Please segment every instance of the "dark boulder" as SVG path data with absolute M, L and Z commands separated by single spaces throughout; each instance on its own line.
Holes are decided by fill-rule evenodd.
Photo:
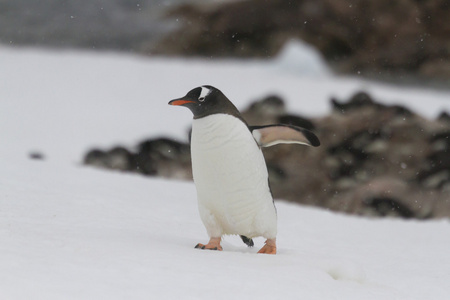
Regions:
M 97 149 L 90 150 L 85 156 L 84 160 L 84 164 L 107 169 L 136 172 L 151 176 L 159 176 L 182 179 L 192 179 L 190 167 L 190 149 L 188 144 L 182 143 L 166 138 L 159 138 L 141 142 L 138 146 L 136 152 L 128 150 L 123 147 L 118 147 L 105 151 Z
M 380 216 L 396 216 L 404 218 L 411 218 L 415 216 L 414 212 L 406 205 L 404 205 L 396 199 L 388 197 L 374 197 L 363 200 L 366 205 L 374 210 L 374 212 Z
M 35 160 L 43 160 L 45 159 L 45 155 L 43 153 L 35 151 L 29 153 L 29 158 Z
M 107 169 L 111 169 L 125 171 L 130 171 L 134 170 L 135 166 L 133 156 L 130 151 L 129 151 L 123 147 L 115 147 L 107 151 L 105 151 L 98 149 L 94 149 L 89 151 L 85 156 L 84 160 L 84 164 Z
M 188 144 L 182 143 L 166 138 L 158 138 L 141 142 L 138 147 L 138 150 L 134 157 L 137 166 L 137 170 L 147 175 L 158 175 L 167 177 L 174 172 L 179 173 L 185 173 L 184 171 L 176 172 L 176 166 L 180 166 L 180 170 L 184 166 L 190 163 L 190 149 Z

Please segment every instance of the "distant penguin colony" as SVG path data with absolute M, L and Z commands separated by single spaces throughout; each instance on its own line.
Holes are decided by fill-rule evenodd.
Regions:
M 281 124 L 264 126 L 248 126 L 236 107 L 232 103 L 221 91 L 211 86 L 205 85 L 191 90 L 184 97 L 170 101 L 169 105 L 184 106 L 190 109 L 194 116 L 191 140 L 191 151 L 193 176 L 197 191 L 198 205 L 200 216 L 210 238 L 207 244 L 197 244 L 195 248 L 214 250 L 223 250 L 220 244 L 222 235 L 240 235 L 243 241 L 249 246 L 253 246 L 253 238 L 261 236 L 266 239 L 265 244 L 257 253 L 276 254 L 277 218 L 276 210 L 268 181 L 268 173 L 261 147 L 267 147 L 282 143 L 291 143 L 302 144 L 315 147 L 320 145 L 318 138 L 310 131 L 299 127 Z

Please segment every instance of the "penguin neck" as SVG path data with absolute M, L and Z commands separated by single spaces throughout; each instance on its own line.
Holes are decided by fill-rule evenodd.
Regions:
M 230 127 L 234 127 L 234 125 L 228 123 L 230 122 L 235 124 L 237 124 L 233 122 L 241 123 L 245 126 L 250 133 L 251 133 L 251 131 L 246 121 L 242 118 L 240 114 L 236 115 L 229 114 L 225 113 L 218 113 L 216 114 L 212 114 L 199 118 L 195 118 L 194 116 L 194 123 L 208 124 L 211 120 L 218 120 L 216 119 L 223 120 L 228 120 L 223 123 L 219 122 L 218 124 L 214 122 L 209 125 L 214 126 L 214 127 L 218 125 L 226 130 L 229 130 Z
M 196 109 L 193 111 L 194 115 L 194 120 L 203 118 L 211 115 L 218 114 L 225 114 L 230 115 L 237 118 L 243 122 L 248 126 L 247 122 L 243 119 L 239 111 L 234 105 L 232 102 L 227 99 L 225 100 L 227 101 L 221 101 L 219 105 L 215 105 L 211 106 L 206 105 L 203 107 L 201 106 Z
M 204 118 L 207 117 L 217 115 L 228 115 L 236 118 L 245 124 L 245 125 L 248 129 L 249 127 L 247 123 L 243 118 L 237 109 L 234 111 L 229 112 L 231 113 L 226 112 L 226 113 L 221 112 L 204 114 L 196 115 L 194 115 L 193 119 L 195 120 L 199 120 Z

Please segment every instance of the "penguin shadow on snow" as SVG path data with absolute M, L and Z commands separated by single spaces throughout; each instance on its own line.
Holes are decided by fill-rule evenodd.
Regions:
M 243 247 L 242 241 L 240 237 L 236 235 L 229 235 L 231 236 L 222 237 L 221 244 L 223 246 L 223 250 L 227 252 L 235 253 L 250 254 L 256 254 L 260 248 L 264 246 L 264 242 L 263 240 L 259 238 L 253 238 L 254 246 L 251 246 Z M 277 254 L 280 254 L 280 251 L 278 251 Z

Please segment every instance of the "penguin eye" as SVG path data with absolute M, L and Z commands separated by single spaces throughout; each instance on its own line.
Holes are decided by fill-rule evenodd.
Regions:
M 201 102 L 204 102 L 205 101 L 205 97 L 200 97 L 197 99 Z

